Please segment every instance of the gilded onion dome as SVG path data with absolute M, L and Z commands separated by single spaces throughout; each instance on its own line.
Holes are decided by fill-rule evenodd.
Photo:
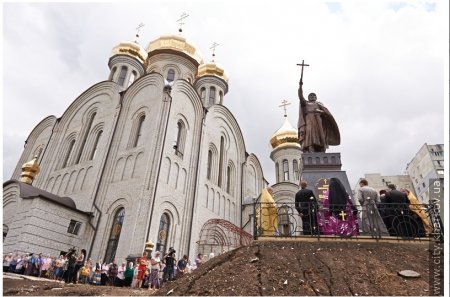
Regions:
M 21 176 L 20 181 L 25 183 L 30 184 L 32 183 L 36 175 L 39 173 L 40 169 L 39 165 L 37 162 L 37 156 L 35 156 L 32 160 L 24 164 L 23 163 Z
M 142 47 L 137 43 L 136 42 L 132 42 L 122 41 L 116 46 L 112 49 L 111 57 L 115 55 L 127 55 L 134 58 L 138 59 L 142 64 L 144 64 L 146 60 L 148 55 L 144 48 Z
M 169 53 L 180 53 L 183 55 L 188 57 L 191 61 L 195 62 L 197 67 L 204 62 L 199 51 L 193 44 L 193 43 L 180 36 L 169 35 L 167 36 L 162 36 L 155 40 L 150 42 L 147 48 L 147 51 L 151 57 L 154 54 L 166 52 Z
M 197 77 L 207 76 L 209 75 L 218 77 L 222 79 L 226 82 L 228 83 L 228 79 L 229 79 L 227 74 L 222 67 L 217 64 L 213 62 L 208 62 L 210 63 L 203 64 L 199 66 L 198 71 Z
M 275 149 L 279 147 L 290 145 L 291 146 L 292 145 L 300 147 L 299 143 L 298 142 L 298 132 L 290 123 L 287 118 L 286 116 L 283 124 L 281 128 L 277 130 L 271 138 L 270 143 L 273 149 Z

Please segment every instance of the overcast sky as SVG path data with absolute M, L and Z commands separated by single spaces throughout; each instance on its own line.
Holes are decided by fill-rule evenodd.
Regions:
M 328 152 L 339 152 L 352 189 L 364 173 L 380 173 L 384 175 L 404 174 L 407 164 L 425 142 L 429 144 L 444 143 L 444 135 L 448 133 L 448 123 L 444 126 L 444 110 L 448 110 L 448 34 L 448 1 L 419 2 L 349 1 L 329 3 L 317 1 L 194 1 L 187 3 L 167 0 L 135 3 L 37 3 L 3 3 L 3 180 L 9 180 L 23 150 L 24 141 L 35 126 L 48 115 L 60 117 L 73 100 L 89 87 L 108 78 L 109 70 L 107 64 L 112 48 L 123 40 L 134 40 L 135 29 L 140 22 L 144 23 L 139 42 L 144 46 L 161 35 L 178 34 L 177 20 L 183 12 L 189 14 L 184 26 L 184 37 L 196 44 L 206 62 L 211 59 L 211 44 L 217 41 L 216 60 L 229 74 L 229 91 L 223 102 L 236 117 L 245 139 L 247 152 L 256 154 L 262 164 L 266 179 L 274 184 L 274 165 L 270 158 L 269 138 L 283 124 L 283 111 L 278 107 L 285 98 L 292 103 L 288 108 L 288 119 L 296 127 L 298 115 L 297 89 L 301 69 L 295 65 L 303 60 L 311 66 L 304 70 L 304 93 L 316 92 L 318 98 L 333 114 L 340 128 L 342 145 L 330 148 Z

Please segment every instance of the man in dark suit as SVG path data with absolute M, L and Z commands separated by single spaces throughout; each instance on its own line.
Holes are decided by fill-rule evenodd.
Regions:
M 301 181 L 300 185 L 302 189 L 298 191 L 295 196 L 295 206 L 302 220 L 303 226 L 303 234 L 306 235 L 319 234 L 316 217 L 318 209 L 318 206 L 316 198 L 312 190 L 306 189 L 307 185 L 307 181 Z
M 405 223 L 405 217 L 408 217 L 409 211 L 409 200 L 406 194 L 396 189 L 396 186 L 393 184 L 388 184 L 388 191 L 385 196 L 386 215 L 389 222 L 390 229 L 389 231 L 390 235 L 398 236 L 403 237 L 408 235 L 408 227 Z

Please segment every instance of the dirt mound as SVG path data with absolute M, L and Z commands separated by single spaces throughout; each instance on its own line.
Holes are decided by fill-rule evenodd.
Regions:
M 154 295 L 164 296 L 172 289 L 172 295 L 232 295 L 237 296 L 260 295 L 331 295 L 335 296 L 362 295 L 429 295 L 429 249 L 428 244 L 332 242 L 295 242 L 255 242 L 250 246 L 240 248 L 212 259 L 199 268 L 193 273 L 165 286 Z M 420 273 L 422 277 L 415 279 L 405 279 L 396 274 L 402 270 L 413 270 Z
M 237 249 L 211 259 L 193 272 L 173 282 L 164 284 L 163 288 L 153 294 L 163 296 L 168 294 L 176 296 L 197 295 L 233 296 L 278 295 L 300 296 L 305 295 L 331 295 L 335 296 L 364 295 L 412 295 L 417 296 L 430 294 L 429 281 L 429 266 L 430 252 L 428 244 L 408 243 L 361 243 L 350 241 L 338 242 L 265 241 L 253 243 L 249 246 Z M 38 296 L 96 296 L 106 295 L 125 296 L 138 296 L 151 295 L 148 290 L 124 288 L 66 284 L 58 282 L 51 282 L 4 278 L 3 295 Z M 406 279 L 396 274 L 402 270 L 412 270 L 421 274 L 420 278 Z

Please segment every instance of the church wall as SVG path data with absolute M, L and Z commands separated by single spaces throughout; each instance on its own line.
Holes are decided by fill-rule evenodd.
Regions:
M 4 243 L 4 252 L 11 252 L 48 253 L 52 256 L 59 256 L 61 251 L 66 251 L 73 246 L 77 247 L 78 249 L 85 248 L 86 237 L 85 232 L 88 216 L 84 214 L 63 207 L 40 198 L 24 199 L 17 196 L 13 198 L 18 202 L 5 205 L 4 212 L 14 212 L 13 220 L 8 220 L 10 223 L 8 235 Z M 70 220 L 75 220 L 82 223 L 78 235 L 74 235 L 67 232 L 69 226 Z
M 41 121 L 33 130 L 26 141 L 24 149 L 11 178 L 18 180 L 22 171 L 21 168 L 23 164 L 31 160 L 34 156 L 39 154 L 38 162 L 42 160 L 47 144 L 51 137 L 53 128 L 56 122 L 56 118 L 53 116 L 49 116 Z M 36 179 L 35 183 L 39 183 L 40 177 L 39 174 Z
M 160 53 L 150 57 L 149 59 L 149 65 L 147 68 L 147 73 L 153 72 L 157 72 L 161 74 L 165 78 L 167 78 L 167 74 L 169 69 L 173 69 L 175 72 L 175 80 L 180 79 L 184 79 L 192 83 L 194 79 L 197 72 L 197 68 L 192 62 L 185 58 L 177 55 L 164 53 Z
M 118 123 L 110 154 L 108 158 L 105 171 L 104 182 L 100 188 L 98 201 L 102 214 L 92 253 L 93 257 L 103 258 L 106 250 L 112 224 L 112 220 L 115 212 L 110 209 L 111 205 L 123 206 L 125 210 L 124 225 L 121 234 L 116 256 L 124 258 L 131 254 L 142 253 L 145 237 L 145 232 L 149 214 L 151 191 L 147 188 L 155 181 L 150 179 L 150 174 L 154 172 L 153 163 L 158 145 L 157 140 L 163 105 L 162 91 L 163 85 L 161 76 L 152 74 L 142 77 L 129 88 L 124 96 L 122 110 Z M 141 138 L 134 148 L 134 138 L 138 132 L 137 123 L 141 115 L 145 115 L 145 119 L 142 124 Z
M 278 163 L 278 172 L 276 172 L 279 178 L 276 182 L 281 182 L 285 181 L 284 179 L 283 164 L 283 160 L 288 160 L 289 169 L 289 177 L 288 181 L 299 185 L 300 179 L 296 177 L 294 173 L 293 164 L 294 160 L 297 160 L 297 165 L 299 169 L 298 173 L 298 177 L 302 176 L 301 175 L 301 166 L 300 162 L 301 154 L 300 148 L 296 147 L 280 147 L 276 149 L 271 153 L 271 159 L 276 163 Z
M 95 188 L 99 181 L 101 169 L 112 134 L 118 98 L 118 94 L 115 94 L 108 82 L 95 85 L 75 100 L 66 111 L 56 127 L 48 149 L 41 164 L 41 173 L 38 177 L 40 182 L 35 185 L 57 195 L 73 197 L 78 209 L 90 212 Z M 63 163 L 68 154 L 70 139 L 75 139 L 75 144 L 64 168 Z M 94 158 L 90 161 L 99 131 L 103 131 L 97 145 L 97 149 Z M 90 127 L 89 121 L 93 117 Z M 92 116 L 95 111 L 96 115 Z
M 171 221 L 167 238 L 167 247 L 174 247 L 178 252 L 178 256 L 182 253 L 187 253 L 192 211 L 194 196 L 194 192 L 198 167 L 199 145 L 202 124 L 203 112 L 199 98 L 188 82 L 177 80 L 171 91 L 172 101 L 167 127 L 167 133 L 162 154 L 162 163 L 158 182 L 150 228 L 149 238 L 156 243 L 158 242 L 158 234 L 161 217 L 163 213 L 167 213 Z M 178 125 L 180 121 L 185 128 L 185 139 L 178 144 L 176 150 L 173 146 L 177 143 Z
M 241 181 L 243 177 L 243 164 L 245 160 L 245 147 L 239 127 L 227 109 L 222 106 L 216 106 L 210 108 L 206 118 L 202 142 L 202 146 L 201 157 L 199 163 L 199 179 L 196 204 L 194 215 L 196 219 L 193 225 L 190 254 L 197 254 L 197 243 L 201 229 L 206 222 L 210 219 L 217 218 L 227 220 L 240 227 L 241 221 L 241 192 L 242 186 Z M 222 182 L 220 187 L 218 181 L 219 161 L 221 142 L 221 137 L 224 137 L 224 147 L 222 173 Z M 211 178 L 207 179 L 208 157 L 208 149 L 214 150 L 211 173 Z M 227 182 L 227 168 L 230 164 L 232 169 L 230 193 L 226 192 Z

